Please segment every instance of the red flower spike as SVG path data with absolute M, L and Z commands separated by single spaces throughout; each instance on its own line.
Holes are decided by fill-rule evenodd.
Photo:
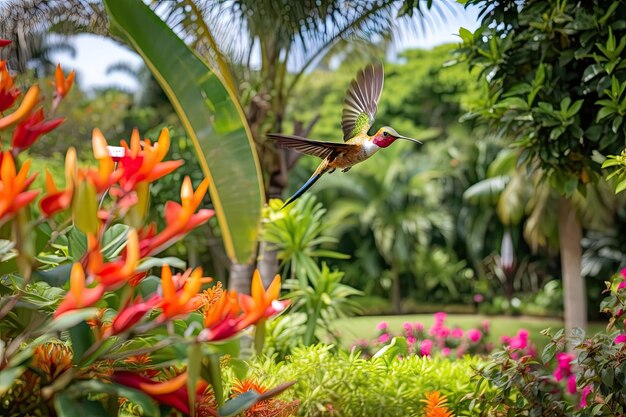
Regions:
M 190 409 L 188 402 L 188 393 L 186 385 L 186 372 L 168 381 L 162 382 L 158 382 L 146 377 L 127 371 L 121 371 L 113 373 L 113 380 L 114 382 L 125 386 L 143 391 L 159 403 L 173 407 L 185 414 L 190 414 Z
M 137 297 L 132 304 L 129 303 L 121 309 L 117 315 L 113 320 L 110 332 L 106 336 L 116 335 L 129 329 L 136 324 L 151 310 L 158 304 L 159 296 L 155 296 L 144 302 L 141 299 L 141 297 Z
M 73 84 L 74 79 L 75 75 L 75 71 L 72 70 L 69 75 L 65 77 L 60 65 L 58 64 L 55 72 L 56 90 L 57 96 L 63 98 L 68 94 Z
M 11 40 L 3 39 L 0 38 L 0 48 L 5 47 L 10 44 L 13 42 Z
M 30 116 L 18 124 L 14 131 L 12 141 L 12 146 L 15 152 L 20 152 L 30 147 L 40 136 L 53 130 L 59 126 L 64 120 L 63 118 L 59 118 L 46 121 L 44 118 L 43 108 L 31 113 Z
M 27 117 L 32 111 L 39 101 L 40 95 L 40 88 L 36 85 L 32 85 L 29 89 L 17 109 L 12 113 L 0 119 L 0 130 L 4 129 L 18 123 Z
M 0 61 L 0 113 L 3 112 L 12 106 L 20 95 L 20 90 L 15 87 L 14 88 L 13 79 L 9 74 L 6 65 L 6 61 Z M 0 38 L 0 42 L 2 41 Z M 0 47 L 2 47 L 1 43 Z
M 74 148 L 69 148 L 66 155 L 65 166 L 65 170 L 66 186 L 65 190 L 58 191 L 51 174 L 46 170 L 46 194 L 39 202 L 40 208 L 45 217 L 49 217 L 58 212 L 68 209 L 71 205 L 72 198 L 76 173 L 76 152 Z
M 120 180 L 120 184 L 125 191 L 129 191 L 135 188 L 136 184 L 143 181 L 151 182 L 161 177 L 170 173 L 183 164 L 182 160 L 161 162 L 169 150 L 170 142 L 169 132 L 166 128 L 162 130 L 157 142 L 153 144 L 147 139 L 141 141 L 138 130 L 134 129 L 131 137 L 129 146 L 126 141 L 121 141 L 122 146 L 126 149 L 125 155 L 119 161 L 124 173 Z
M 55 312 L 53 317 L 57 318 L 64 313 L 78 309 L 88 307 L 92 305 L 100 299 L 104 292 L 104 287 L 100 284 L 93 288 L 87 288 L 85 285 L 85 276 L 83 268 L 80 263 L 75 263 L 72 268 L 70 278 L 70 290 Z
M 11 153 L 8 151 L 0 154 L 2 157 L 0 160 L 0 221 L 7 217 L 13 215 L 22 208 L 28 205 L 35 199 L 39 192 L 38 190 L 30 191 L 27 189 L 35 179 L 36 174 L 28 177 L 28 171 L 30 167 L 30 161 L 28 160 L 23 164 L 18 172 L 16 172 L 15 162 Z
M 114 290 L 125 284 L 136 275 L 136 269 L 139 263 L 139 244 L 136 230 L 132 229 L 128 233 L 126 246 L 119 259 L 105 263 L 103 258 L 99 242 L 93 235 L 88 235 L 88 249 L 87 272 L 92 276 L 108 290 Z

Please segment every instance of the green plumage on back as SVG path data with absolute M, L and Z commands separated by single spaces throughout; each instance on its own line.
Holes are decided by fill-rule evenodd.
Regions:
M 348 136 L 348 140 L 354 137 L 360 133 L 367 133 L 367 132 L 371 126 L 370 120 L 370 116 L 366 113 L 360 113 L 355 122 L 355 126 Z

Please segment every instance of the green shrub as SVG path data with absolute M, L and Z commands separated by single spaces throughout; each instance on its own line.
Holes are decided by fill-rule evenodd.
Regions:
M 255 358 L 249 366 L 253 378 L 260 378 L 268 384 L 278 381 L 297 380 L 289 394 L 300 400 L 298 416 L 383 416 L 387 417 L 421 415 L 424 404 L 420 401 L 427 392 L 438 391 L 448 397 L 452 409 L 456 415 L 469 415 L 471 402 L 464 397 L 476 390 L 476 383 L 472 380 L 475 370 L 481 363 L 480 359 L 467 356 L 460 360 L 454 361 L 436 357 L 428 359 L 414 356 L 400 358 L 388 350 L 382 351 L 373 359 L 367 360 L 360 358 L 357 352 L 350 353 L 335 350 L 332 345 L 318 345 L 295 348 L 285 361 L 276 363 L 274 358 Z

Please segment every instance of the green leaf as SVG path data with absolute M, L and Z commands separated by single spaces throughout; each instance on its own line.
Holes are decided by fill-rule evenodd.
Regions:
M 222 381 L 222 377 L 220 365 L 220 356 L 215 354 L 210 354 L 206 356 L 208 362 L 203 373 L 203 375 L 212 386 L 218 406 L 224 404 L 223 391 Z
M 188 355 L 187 378 L 188 399 L 191 412 L 191 417 L 195 416 L 196 387 L 201 372 L 202 346 L 197 343 L 193 343 L 188 346 Z
M 226 252 L 233 262 L 244 263 L 252 260 L 255 252 L 259 221 L 264 200 L 264 186 L 256 149 L 247 125 L 244 113 L 237 99 L 236 91 L 225 82 L 205 63 L 141 0 L 106 0 L 105 5 L 110 21 L 111 31 L 125 39 L 140 55 L 169 98 L 194 146 L 204 173 L 211 181 L 210 194 L 216 213 Z
M 70 258 L 75 262 L 77 262 L 80 260 L 87 250 L 87 237 L 82 231 L 75 227 L 72 227 L 68 234 L 68 250 Z
M 85 321 L 82 321 L 69 328 L 70 337 L 72 342 L 73 360 L 73 364 L 80 364 L 84 354 L 91 346 L 94 342 L 94 336 L 89 326 Z
M 105 259 L 109 260 L 119 255 L 126 243 L 126 239 L 130 228 L 126 225 L 122 224 L 115 224 L 108 228 L 105 232 L 102 239 L 102 247 L 101 251 Z
M 0 371 L 0 396 L 10 389 L 16 379 L 19 378 L 26 369 L 26 366 L 18 366 L 20 367 L 7 368 Z
M 620 181 L 616 187 L 615 194 L 617 194 L 625 190 L 626 190 L 626 179 Z
M 61 331 L 69 329 L 74 326 L 83 321 L 95 317 L 98 313 L 98 308 L 88 308 L 85 309 L 69 312 L 63 314 L 59 317 L 53 320 L 47 327 L 41 330 L 48 332 L 54 332 Z
M 463 27 L 460 27 L 459 31 L 459 35 L 465 44 L 466 43 L 471 43 L 473 40 L 473 33 L 469 30 Z
M 37 270 L 33 271 L 33 281 L 41 281 L 45 282 L 51 286 L 56 287 L 61 287 L 65 285 L 69 279 L 72 266 L 72 264 L 64 264 L 48 270 Z
M 616 112 L 615 111 L 613 108 L 603 107 L 598 111 L 596 121 L 599 122 L 603 119 Z
M 542 360 L 545 365 L 553 359 L 557 349 L 557 345 L 552 342 L 547 344 L 543 350 L 542 355 Z
M 166 264 L 172 268 L 181 269 L 186 269 L 186 262 L 179 258 L 173 257 L 158 258 L 150 257 L 146 258 L 138 265 L 137 270 L 138 272 L 151 270 L 151 268 L 160 267 Z
M 63 392 L 56 394 L 54 398 L 54 406 L 58 417 L 83 417 L 87 416 L 94 417 L 108 417 L 108 414 L 100 402 L 92 401 L 82 398 L 76 399 Z
M 223 417 L 235 415 L 239 414 L 251 407 L 259 401 L 260 401 L 261 395 L 257 392 L 253 390 L 250 390 L 239 395 L 226 402 L 223 406 L 219 408 L 218 415 Z
M 73 394 L 77 396 L 92 393 L 96 394 L 105 393 L 126 398 L 133 404 L 140 406 L 145 416 L 158 417 L 160 416 L 159 408 L 152 399 L 142 392 L 122 385 L 108 383 L 95 379 L 73 383 L 68 389 Z M 85 417 L 89 414 L 87 414 L 79 417 Z

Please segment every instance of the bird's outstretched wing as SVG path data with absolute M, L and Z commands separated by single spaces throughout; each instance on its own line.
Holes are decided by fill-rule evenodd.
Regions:
M 343 108 L 342 119 L 343 138 L 345 142 L 360 133 L 366 133 L 373 123 L 375 115 L 377 111 L 377 105 L 383 88 L 384 76 L 384 72 L 382 64 L 371 65 L 366 67 L 360 71 L 352 82 L 346 92 Z
M 273 139 L 276 146 L 293 150 L 302 153 L 318 157 L 324 159 L 328 157 L 333 158 L 342 153 L 351 150 L 355 145 L 346 143 L 328 142 L 312 140 L 298 136 L 292 135 L 273 133 L 269 133 L 266 137 Z

